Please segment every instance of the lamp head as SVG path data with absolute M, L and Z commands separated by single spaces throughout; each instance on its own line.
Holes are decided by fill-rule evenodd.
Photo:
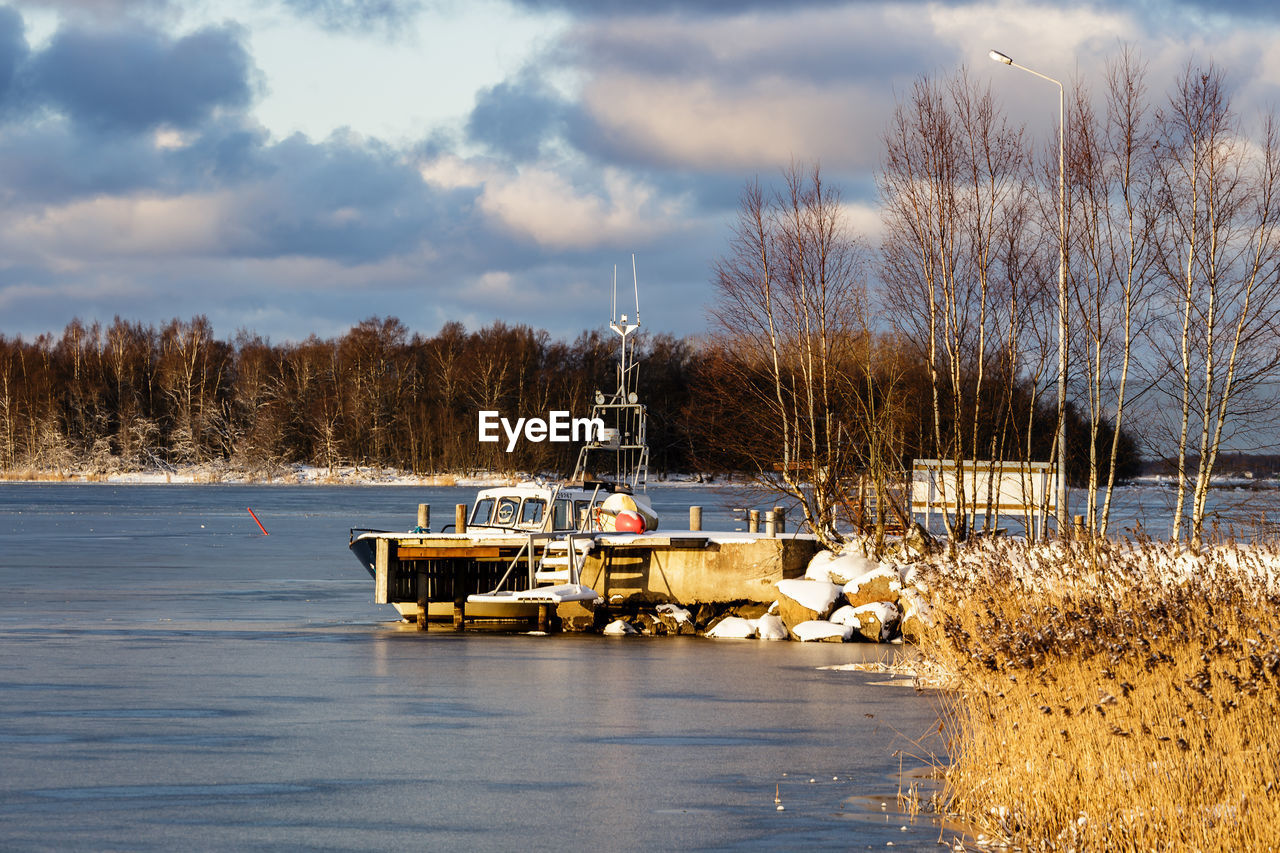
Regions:
M 989 51 L 989 58 L 997 62 L 1007 65 L 1012 65 L 1013 61 L 1010 57 L 994 49 Z

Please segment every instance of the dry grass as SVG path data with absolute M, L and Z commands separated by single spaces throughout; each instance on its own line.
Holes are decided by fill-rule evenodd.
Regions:
M 946 781 L 947 810 L 990 840 L 1024 849 L 1103 850 L 1276 850 L 1280 816 L 1280 630 L 1277 626 L 1280 600 L 1271 571 L 1280 565 L 1280 552 L 1271 547 L 1217 546 L 1196 557 L 1167 545 L 1031 546 L 1015 543 L 987 543 L 927 572 L 938 611 L 937 625 L 921 646 L 926 655 L 959 675 L 960 685 L 943 710 L 952 763 Z
M 73 478 L 61 470 L 42 470 L 30 468 L 22 469 L 13 469 L 0 471 L 0 481 L 17 482 L 64 482 Z

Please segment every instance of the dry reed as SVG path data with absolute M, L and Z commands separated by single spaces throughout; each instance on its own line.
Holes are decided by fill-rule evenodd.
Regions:
M 1024 849 L 1099 850 L 1277 850 L 1280 821 L 1280 630 L 1277 626 L 1279 552 L 1273 547 L 1221 544 L 1194 555 L 1167 544 L 1090 543 L 1039 545 L 987 542 L 930 565 L 924 572 L 936 609 L 935 625 L 920 645 L 926 657 L 958 674 L 959 686 L 944 702 L 943 721 L 951 762 L 946 779 L 946 809 L 986 839 Z

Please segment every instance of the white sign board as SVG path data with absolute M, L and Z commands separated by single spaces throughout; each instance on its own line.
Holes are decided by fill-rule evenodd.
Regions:
M 964 461 L 958 466 L 954 460 L 912 460 L 912 513 L 924 513 L 930 520 L 933 513 L 954 513 L 957 509 L 962 484 L 966 515 L 970 516 L 970 527 L 976 518 L 991 516 L 993 523 L 1002 514 L 1018 515 L 1022 521 L 1033 520 L 1042 530 L 1045 516 L 1056 513 L 1057 479 L 1054 465 L 1048 462 Z

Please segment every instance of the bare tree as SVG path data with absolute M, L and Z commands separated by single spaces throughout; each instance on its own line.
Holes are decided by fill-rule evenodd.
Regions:
M 848 369 L 865 305 L 864 252 L 843 221 L 839 194 L 824 183 L 818 166 L 803 172 L 795 165 L 784 173 L 785 190 L 768 196 L 756 181 L 744 191 L 729 253 L 717 262 L 715 282 L 723 301 L 713 314 L 717 346 L 727 369 L 723 386 L 732 397 L 725 409 L 750 420 L 758 440 L 743 444 L 758 483 L 796 502 L 807 524 L 825 545 L 836 546 L 842 539 L 835 526 L 836 512 L 855 459 L 848 444 L 848 428 L 842 421 L 857 380 Z
M 1148 297 L 1153 279 L 1155 218 L 1152 184 L 1155 172 L 1149 112 L 1145 102 L 1145 72 L 1134 53 L 1129 48 L 1107 66 L 1104 118 L 1096 116 L 1087 90 L 1077 85 L 1072 98 L 1068 158 L 1071 180 L 1070 233 L 1072 244 L 1070 278 L 1075 321 L 1076 361 L 1082 364 L 1089 419 L 1087 528 L 1105 536 L 1109 525 L 1120 443 L 1130 399 L 1130 382 L 1135 344 L 1151 320 Z M 1113 430 L 1105 461 L 1099 458 L 1101 430 L 1108 422 Z
M 1173 523 L 1173 538 L 1181 536 L 1184 511 L 1190 498 L 1190 543 L 1196 548 L 1203 536 L 1207 492 L 1228 422 L 1238 427 L 1273 402 L 1254 410 L 1249 398 L 1268 379 L 1278 364 L 1276 326 L 1280 316 L 1280 249 L 1276 225 L 1280 215 L 1280 136 L 1274 113 L 1264 117 L 1259 141 L 1248 140 L 1234 111 L 1220 69 L 1187 66 L 1160 116 L 1158 155 L 1163 234 L 1160 267 L 1164 281 L 1164 302 L 1178 321 L 1169 328 L 1175 344 L 1169 393 L 1177 400 L 1177 460 L 1179 480 Z M 1199 460 L 1189 497 L 1187 459 L 1193 447 Z M 1171 349 L 1162 340 L 1154 348 L 1157 353 Z
M 1021 289 L 1037 279 L 1026 274 L 1027 243 L 1035 239 L 1034 230 L 1026 227 L 1030 172 L 1021 129 L 1005 121 L 989 92 L 980 90 L 963 71 L 948 82 L 920 79 L 896 110 L 885 137 L 886 155 L 879 182 L 885 213 L 886 232 L 882 253 L 886 297 L 898 326 L 925 353 L 931 397 L 933 455 L 961 465 L 1001 446 L 981 441 L 989 364 L 1005 360 L 1006 390 L 1017 373 L 1021 337 L 1014 330 L 1035 316 L 1024 312 L 1036 297 L 1026 298 Z M 952 540 L 967 536 L 977 496 L 967 494 L 963 477 L 956 477 L 956 494 L 943 497 L 955 506 L 954 515 L 943 515 L 947 531 Z

